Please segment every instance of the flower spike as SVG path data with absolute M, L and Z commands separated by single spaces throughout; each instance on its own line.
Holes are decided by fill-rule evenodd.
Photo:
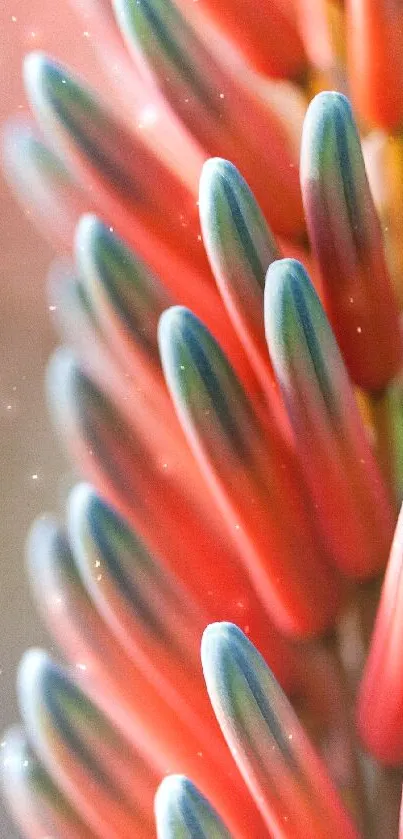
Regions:
M 236 535 L 241 557 L 259 594 L 276 624 L 288 633 L 311 634 L 322 630 L 333 621 L 339 602 L 338 583 L 324 561 L 300 483 L 295 481 L 298 463 L 273 422 L 269 432 L 259 419 L 222 351 L 204 326 L 190 311 L 180 307 L 175 307 L 163 314 L 160 324 L 160 347 L 164 373 L 181 422 L 190 444 L 231 530 Z M 300 562 L 301 552 L 304 556 L 303 569 Z
M 294 260 L 285 259 L 272 264 L 267 275 L 265 294 L 265 317 L 268 346 L 294 431 L 304 473 L 312 495 L 317 523 L 321 528 L 334 561 L 345 574 L 361 579 L 377 575 L 385 566 L 394 525 L 394 512 L 367 437 L 344 364 L 330 326 L 317 295 L 302 265 Z
M 322 93 L 313 100 L 309 107 L 304 126 L 301 156 L 301 179 L 304 204 L 310 240 L 321 270 L 325 303 L 337 339 L 351 377 L 360 387 L 374 391 L 384 388 L 399 370 L 402 362 L 402 342 L 398 308 L 386 263 L 380 226 L 367 180 L 360 142 L 348 100 L 340 93 Z
M 403 497 L 403 282 L 403 118 L 403 0 L 67 0 L 79 17 L 64 42 L 58 15 L 31 34 L 15 14 L 4 33 L 32 36 L 41 48 L 56 42 L 59 55 L 83 52 L 92 86 L 57 60 L 35 51 L 24 62 L 25 87 L 33 118 L 13 119 L 5 127 L 3 169 L 20 203 L 56 251 L 48 277 L 48 305 L 64 345 L 50 362 L 47 383 L 53 417 L 80 476 L 74 490 L 67 474 L 60 489 L 69 499 L 62 520 L 40 515 L 30 532 L 27 549 L 29 583 L 41 618 L 67 665 L 59 666 L 41 651 L 30 651 L 22 661 L 17 687 L 23 728 L 9 730 L 1 744 L 3 793 L 18 830 L 30 839 L 232 839 L 403 839 L 403 809 L 398 826 L 403 770 L 403 668 L 400 663 L 403 640 L 403 509 L 394 536 L 396 500 Z M 16 380 L 7 410 L 11 420 L 22 394 Z M 350 105 L 341 93 L 350 90 L 361 121 L 355 126 Z M 31 0 L 44 15 L 53 0 Z M 53 22 L 63 38 L 48 37 Z
M 339 800 L 325 769 L 310 743 L 290 705 L 261 656 L 242 632 L 233 623 L 211 624 L 205 631 L 202 643 L 202 661 L 208 692 L 220 726 L 235 760 L 272 834 L 285 839 L 305 839 L 309 836 L 319 839 L 358 839 L 358 833 Z
M 184 776 L 172 775 L 164 779 L 157 791 L 155 799 L 155 808 L 157 832 L 158 839 L 232 839 L 228 831 L 217 814 L 191 781 Z

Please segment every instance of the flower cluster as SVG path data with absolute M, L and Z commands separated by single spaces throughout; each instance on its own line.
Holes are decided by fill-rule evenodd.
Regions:
M 4 166 L 13 189 L 59 254 L 50 271 L 49 295 L 63 344 L 50 361 L 46 385 L 56 426 L 84 481 L 71 490 L 65 523 L 46 515 L 34 524 L 27 543 L 29 575 L 38 608 L 66 663 L 62 666 L 41 650 L 26 652 L 17 677 L 22 724 L 4 735 L 3 794 L 26 839 L 231 839 L 384 839 L 398 836 L 403 754 L 403 516 L 396 522 L 403 493 L 403 345 L 400 309 L 403 292 L 403 8 L 398 0 L 106 0 L 74 0 L 91 26 L 113 97 L 95 91 L 48 55 L 32 53 L 24 64 L 26 91 L 36 121 L 11 122 L 4 134 Z

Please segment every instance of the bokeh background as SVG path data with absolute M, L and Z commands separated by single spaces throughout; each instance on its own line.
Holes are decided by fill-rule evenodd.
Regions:
M 1 172 L 0 181 L 0 464 L 1 471 L 0 514 L 0 727 L 1 731 L 18 719 L 14 684 L 18 661 L 27 646 L 49 644 L 33 608 L 25 576 L 24 548 L 27 530 L 33 518 L 45 511 L 59 512 L 63 506 L 68 469 L 46 413 L 43 383 L 45 365 L 56 339 L 50 320 L 46 295 L 46 273 L 52 252 L 17 205 Z M 21 61 L 24 54 L 33 49 L 43 49 L 94 76 L 93 59 L 94 45 L 85 24 L 71 12 L 67 0 L 0 0 L 0 125 L 13 115 L 27 113 L 21 78 Z M 0 797 L 0 838 L 16 839 L 17 833 L 11 825 Z

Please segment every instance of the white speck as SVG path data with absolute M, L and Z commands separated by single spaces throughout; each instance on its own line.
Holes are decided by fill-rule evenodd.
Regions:
M 225 98 L 225 94 L 224 93 L 220 93 L 220 95 L 219 93 L 220 99 L 224 99 Z
M 32 479 L 33 480 L 38 480 L 38 475 L 39 474 L 35 473 L 31 475 Z
M 89 31 L 84 31 L 83 33 L 83 37 L 88 38 L 90 38 L 90 34 Z
M 235 524 L 235 529 L 238 530 L 240 529 L 240 525 L 239 524 Z
M 77 663 L 76 666 L 76 668 L 82 671 L 86 671 L 87 670 L 87 666 L 85 664 L 81 663 Z
M 96 568 L 100 567 L 101 563 L 100 560 L 96 560 L 95 562 L 95 566 Z
M 12 22 L 17 22 L 17 17 L 14 15 L 12 15 L 11 18 Z
M 52 312 L 57 310 L 57 307 L 54 305 L 49 305 L 48 310 Z
M 357 327 L 357 333 L 360 334 L 362 333 L 362 329 L 361 327 Z
M 156 107 L 151 102 L 142 109 L 139 115 L 138 127 L 142 129 L 154 126 L 158 120 L 158 111 Z

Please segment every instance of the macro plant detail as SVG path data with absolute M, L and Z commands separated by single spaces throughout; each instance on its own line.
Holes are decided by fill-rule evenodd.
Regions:
M 2 773 L 4 795 L 17 826 L 27 839 L 253 839 L 359 839 L 403 838 L 403 819 L 399 827 L 403 759 L 402 588 L 403 408 L 401 307 L 403 299 L 403 100 L 403 12 L 397 0 L 220 0 L 72 0 L 95 36 L 101 82 L 97 91 L 50 56 L 34 52 L 25 59 L 24 79 L 33 118 L 13 121 L 5 128 L 3 162 L 12 189 L 57 252 L 49 274 L 49 298 L 62 344 L 49 363 L 45 384 L 55 425 L 82 481 L 71 490 L 63 520 L 47 514 L 34 523 L 27 542 L 28 571 L 37 608 L 65 663 L 36 648 L 25 653 L 16 679 L 22 722 L 4 735 Z

